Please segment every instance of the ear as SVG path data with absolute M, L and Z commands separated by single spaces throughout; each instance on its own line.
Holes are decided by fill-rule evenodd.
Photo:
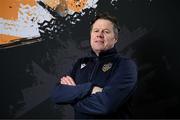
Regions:
M 119 35 L 115 36 L 114 40 L 117 42 L 119 37 L 117 36 Z
M 117 43 L 118 39 L 116 38 L 114 38 L 115 43 Z

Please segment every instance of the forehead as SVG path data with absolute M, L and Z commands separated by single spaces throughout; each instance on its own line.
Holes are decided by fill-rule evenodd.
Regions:
M 103 19 L 99 19 L 95 21 L 93 25 L 93 28 L 110 28 L 108 29 L 113 28 L 113 23 L 109 20 Z

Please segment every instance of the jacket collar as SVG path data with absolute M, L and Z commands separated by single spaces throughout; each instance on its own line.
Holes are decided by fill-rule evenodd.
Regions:
M 98 57 L 93 50 L 91 50 L 91 53 L 92 57 L 97 57 L 99 58 L 111 56 L 115 54 L 117 54 L 117 49 L 116 51 L 115 47 L 111 48 L 111 49 L 101 52 Z

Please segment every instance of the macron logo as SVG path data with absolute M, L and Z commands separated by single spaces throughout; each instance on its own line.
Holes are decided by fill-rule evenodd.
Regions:
M 83 63 L 83 65 L 82 63 L 80 69 L 84 68 L 84 67 L 87 65 Z

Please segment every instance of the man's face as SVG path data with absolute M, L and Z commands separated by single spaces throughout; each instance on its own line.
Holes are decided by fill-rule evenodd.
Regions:
M 91 34 L 91 36 L 90 43 L 93 50 L 98 56 L 100 52 L 105 51 L 114 47 L 114 46 L 117 41 L 117 37 L 116 37 L 113 29 L 113 25 L 111 21 L 103 19 L 100 19 L 96 20 L 92 27 Z

